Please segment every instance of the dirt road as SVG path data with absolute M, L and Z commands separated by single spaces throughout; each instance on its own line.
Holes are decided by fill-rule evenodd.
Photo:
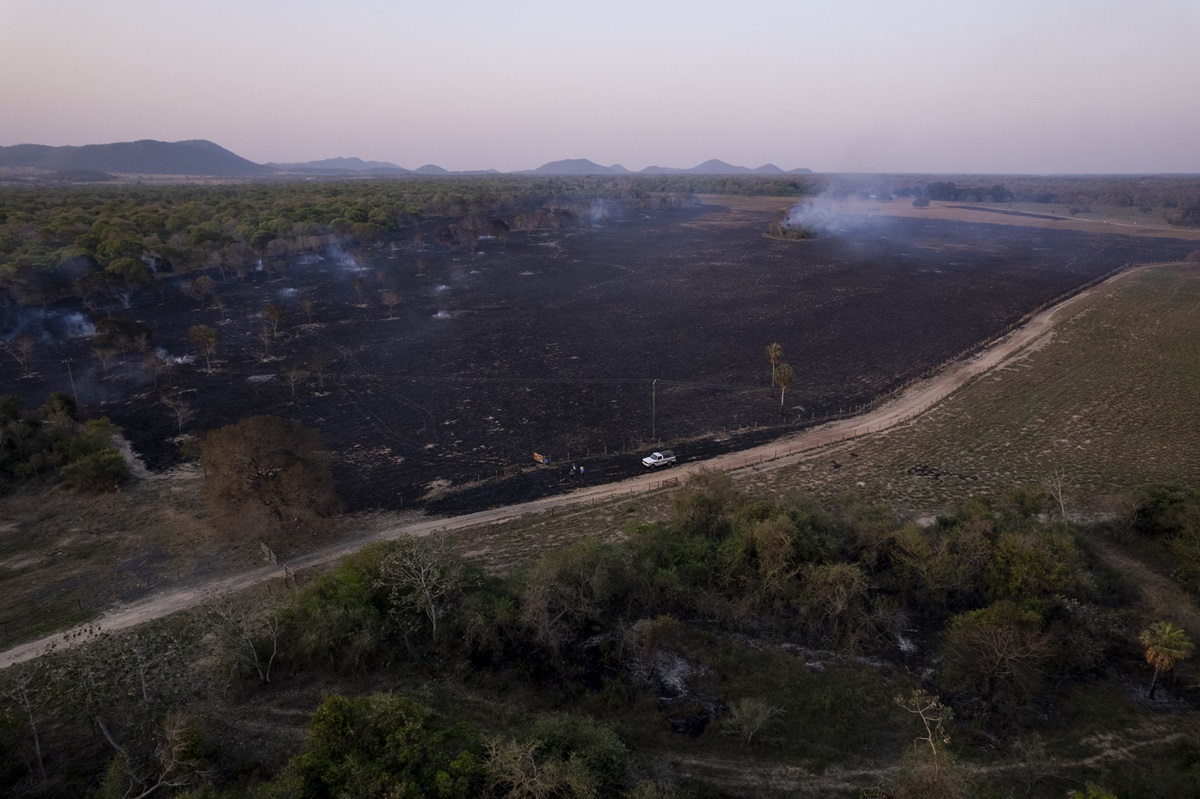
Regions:
M 773 469 L 795 464 L 818 454 L 823 448 L 847 439 L 874 434 L 915 418 L 973 379 L 994 368 L 1051 331 L 1056 323 L 1080 300 L 1118 280 L 1151 267 L 1145 266 L 1125 271 L 1031 318 L 1027 323 L 984 350 L 909 388 L 892 400 L 864 414 L 786 436 L 770 444 L 664 470 L 654 470 L 640 477 L 616 483 L 585 487 L 571 493 L 454 517 L 423 519 L 291 559 L 285 565 L 295 572 L 338 560 L 372 540 L 456 530 L 510 520 L 523 515 L 639 494 L 679 482 L 703 467 L 735 472 L 741 469 Z M 283 566 L 274 564 L 181 589 L 157 593 L 136 602 L 111 609 L 88 627 L 112 631 L 121 630 L 197 606 L 209 596 L 249 588 L 280 577 Z M 77 628 L 21 644 L 0 653 L 0 669 L 39 656 L 50 644 L 68 645 L 88 640 Z

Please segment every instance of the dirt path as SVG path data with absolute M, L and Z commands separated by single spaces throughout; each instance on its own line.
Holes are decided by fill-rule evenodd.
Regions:
M 590 486 L 574 492 L 448 518 L 429 518 L 352 540 L 288 560 L 286 567 L 298 571 L 338 560 L 372 540 L 456 530 L 510 520 L 528 514 L 631 496 L 674 485 L 704 467 L 729 471 L 777 469 L 817 456 L 823 448 L 852 438 L 877 433 L 913 419 L 973 379 L 989 371 L 1051 331 L 1056 323 L 1079 301 L 1118 280 L 1153 267 L 1145 266 L 1125 271 L 1037 315 L 1026 324 L 979 353 L 951 366 L 932 378 L 915 385 L 883 405 L 864 414 L 786 436 L 770 444 L 672 468 L 616 483 Z M 280 577 L 283 565 L 271 565 L 176 590 L 153 594 L 139 601 L 113 608 L 89 625 L 21 644 L 0 653 L 0 669 L 39 656 L 50 644 L 67 645 L 86 640 L 83 629 L 121 630 L 198 606 L 206 597 L 259 585 Z
M 898 763 L 869 762 L 858 769 L 835 765 L 816 772 L 798 766 L 775 763 L 768 767 L 757 765 L 750 759 L 686 755 L 675 752 L 664 756 L 678 775 L 753 794 L 768 791 L 800 797 L 824 797 L 834 794 L 846 794 L 888 784 L 900 772 Z M 1082 769 L 1092 769 L 1118 761 L 1132 761 L 1144 749 L 1161 749 L 1184 736 L 1172 722 L 1149 721 L 1132 728 L 1091 735 L 1079 741 L 1085 752 L 1073 757 L 1056 757 L 1043 761 L 1027 761 L 1015 758 L 986 764 L 964 764 L 971 775 L 994 783 L 1008 775 L 1016 782 L 1009 786 L 1028 785 L 1054 777 L 1061 778 Z

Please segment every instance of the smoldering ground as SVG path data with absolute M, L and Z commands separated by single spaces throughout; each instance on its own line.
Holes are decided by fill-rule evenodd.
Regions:
M 159 400 L 163 391 L 183 395 L 195 412 L 185 431 L 200 432 L 261 412 L 294 418 L 320 430 L 334 457 L 336 480 L 349 508 L 406 507 L 466 486 L 441 506 L 458 511 L 564 489 L 570 463 L 585 464 L 588 482 L 638 473 L 643 449 L 672 444 L 683 460 L 778 433 L 864 403 L 1001 332 L 1034 308 L 1126 263 L 1181 257 L 1194 247 L 1185 242 L 916 219 L 814 217 L 834 234 L 802 242 L 765 237 L 772 213 L 734 214 L 707 206 L 608 219 L 601 226 L 514 231 L 502 238 L 438 242 L 433 226 L 366 252 L 346 245 L 241 278 L 211 273 L 220 303 L 172 290 L 137 292 L 125 314 L 152 330 L 149 348 L 177 359 L 166 374 L 151 374 L 141 354 L 123 353 L 106 372 L 97 365 L 92 339 L 54 336 L 33 353 L 35 377 L 24 378 L 15 359 L 0 357 L 0 384 L 36 407 L 52 390 L 69 390 L 65 359 L 95 387 L 90 411 L 112 417 L 152 468 L 164 468 L 179 459 L 177 419 Z M 779 341 L 796 376 L 782 413 L 762 348 Z M 221 333 L 210 371 L 187 335 L 198 324 Z M 276 332 L 264 332 L 264 308 L 282 308 Z M 89 315 L 78 304 L 64 303 L 49 310 Z M 534 465 L 534 453 L 551 457 L 550 466 Z

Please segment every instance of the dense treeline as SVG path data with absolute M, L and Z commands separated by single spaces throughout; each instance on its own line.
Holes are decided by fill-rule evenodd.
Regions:
M 36 304 L 70 294 L 73 281 L 98 267 L 114 282 L 148 283 L 159 270 L 185 271 L 207 267 L 249 268 L 259 259 L 280 259 L 315 248 L 332 235 L 345 243 L 369 244 L 426 220 L 464 221 L 482 232 L 496 219 L 508 225 L 536 222 L 539 211 L 558 210 L 586 219 L 595 202 L 607 202 L 634 212 L 675 204 L 696 191 L 799 195 L 813 190 L 814 183 L 798 179 L 670 176 L 648 178 L 496 176 L 331 183 L 261 183 L 225 186 L 22 188 L 0 190 L 0 285 L 8 285 L 24 302 Z
M 80 421 L 74 398 L 61 392 L 54 392 L 36 412 L 29 412 L 12 396 L 0 395 L 0 494 L 22 484 L 61 482 L 81 491 L 109 491 L 117 489 L 131 477 L 126 463 L 112 443 L 117 431 L 106 418 Z
M 1083 208 L 1091 206 L 1138 208 L 1163 212 L 1168 221 L 1179 224 L 1196 225 L 1195 215 L 1200 207 L 1200 181 L 1191 176 L 1024 176 L 1002 175 L 961 176 L 875 175 L 837 175 L 824 178 L 823 192 L 831 197 L 872 196 L 882 199 L 896 197 L 958 202 L 1009 202 L 1062 204 Z
M 315 249 L 332 238 L 362 246 L 417 230 L 418 223 L 442 220 L 441 237 L 563 222 L 561 214 L 576 222 L 596 212 L 598 203 L 633 211 L 676 205 L 695 194 L 808 196 L 823 192 L 831 196 L 917 197 L 972 202 L 1028 201 L 1166 209 L 1171 222 L 1195 226 L 1200 207 L 1200 187 L 1187 178 L 1151 177 L 1132 178 L 1012 177 L 969 185 L 914 176 L 719 176 L 656 175 L 555 177 L 489 176 L 208 186 L 93 186 L 0 189 L 0 283 L 26 304 L 45 303 L 68 295 L 149 285 L 162 271 L 216 268 L 245 271 L 260 260 L 279 261 Z
M 16 793 L 70 794 L 80 784 L 101 782 L 100 795 L 137 795 L 151 787 L 190 796 L 686 796 L 639 748 L 630 733 L 640 725 L 673 729 L 712 754 L 731 749 L 815 767 L 866 752 L 903 762 L 886 785 L 896 796 L 964 795 L 973 781 L 954 753 L 1032 741 L 1026 734 L 1054 716 L 1071 687 L 1132 679 L 1144 687 L 1158 678 L 1191 652 L 1186 631 L 1145 614 L 1134 586 L 1091 554 L 1078 528 L 1047 516 L 1046 497 L 1019 489 L 997 503 L 975 500 L 928 528 L 905 523 L 885 508 L 848 498 L 828 509 L 800 495 L 770 498 L 746 495 L 722 472 L 702 472 L 679 490 L 667 522 L 633 523 L 617 541 L 586 540 L 545 554 L 510 575 L 490 575 L 457 554 L 445 537 L 374 542 L 284 599 L 212 598 L 202 613 L 161 630 L 108 637 L 3 673 L 9 712 L 0 722 L 8 753 L 0 771 Z M 312 681 L 359 687 L 353 695 L 330 694 L 312 715 L 303 751 L 247 754 L 245 732 L 219 709 Z M 1107 533 L 1173 554 L 1200 574 L 1200 493 L 1154 486 L 1130 496 Z M 1168 764 L 1114 773 L 1122 797 L 1190 794 L 1199 788 L 1200 736 L 1188 734 L 1171 746 Z M 446 696 L 536 696 L 530 723 L 505 722 L 502 715 Z M 441 686 L 439 708 L 378 687 L 416 679 Z M 1187 690 L 1174 687 L 1175 702 L 1189 702 Z

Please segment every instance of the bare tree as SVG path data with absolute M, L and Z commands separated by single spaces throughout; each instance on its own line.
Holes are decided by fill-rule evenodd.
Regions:
M 389 589 L 392 612 L 411 627 L 418 625 L 406 617 L 416 613 L 424 616 L 428 623 L 432 640 L 436 643 L 439 635 L 439 622 L 448 608 L 468 585 L 468 572 L 465 564 L 443 536 L 419 538 L 409 536 L 398 539 L 392 552 L 385 558 L 380 567 L 379 585 Z
M 253 669 L 263 684 L 269 684 L 271 671 L 278 652 L 280 620 L 276 612 L 263 613 L 245 600 L 240 600 L 230 595 L 216 596 L 205 603 L 217 624 L 218 632 L 223 641 L 225 651 L 236 662 Z
M 1065 505 L 1065 503 L 1070 484 L 1065 472 L 1060 468 L 1056 468 L 1044 479 L 1044 485 L 1047 491 L 1054 500 L 1058 504 L 1062 518 L 1066 519 L 1067 515 Z
M 27 334 L 22 334 L 15 337 L 4 346 L 11 355 L 17 360 L 23 371 L 23 376 L 27 377 L 31 376 L 30 363 L 30 358 L 35 347 L 35 340 Z
M 744 744 L 748 746 L 753 744 L 755 740 L 782 712 L 780 708 L 771 704 L 762 698 L 742 698 L 731 703 L 727 729 L 733 734 L 742 739 Z
M 278 327 L 280 323 L 286 315 L 285 309 L 281 306 L 277 304 L 272 303 L 265 306 L 262 312 L 263 321 L 270 326 L 272 336 L 278 336 Z
M 364 295 L 364 290 L 365 288 L 363 278 L 359 275 L 354 275 L 351 279 L 352 286 L 355 289 L 359 304 L 363 304 L 365 302 Z
M 160 397 L 160 402 L 171 410 L 177 422 L 177 433 L 182 435 L 182 427 L 195 416 L 195 411 L 186 401 L 181 394 L 165 394 Z
M 211 304 L 215 307 L 215 301 L 217 294 L 216 283 L 209 275 L 203 275 L 194 280 L 194 288 L 198 295 L 196 298 L 201 299 L 208 298 Z
M 389 319 L 394 319 L 394 308 L 400 301 L 399 294 L 395 291 L 390 289 L 386 289 L 381 292 L 381 302 L 389 309 Z
M 292 402 L 294 403 L 296 399 L 296 389 L 297 385 L 303 382 L 308 375 L 307 371 L 302 364 L 294 360 L 288 360 L 282 369 L 281 373 L 290 386 Z
M 36 679 L 36 672 L 28 669 L 21 672 L 11 684 L 7 686 L 4 692 L 4 696 L 17 706 L 29 725 L 33 743 L 38 776 L 43 783 L 47 781 L 41 744 L 41 738 L 37 722 L 36 708 L 38 692 L 38 688 L 35 684 Z
M 301 306 L 305 313 L 307 321 L 310 325 L 313 321 L 313 312 L 315 308 L 315 301 L 311 298 L 306 297 L 301 302 Z
M 157 392 L 159 386 L 159 378 L 169 373 L 169 362 L 155 351 L 147 351 L 143 356 L 142 361 L 143 367 L 151 376 L 154 381 L 154 387 Z
M 950 738 L 944 727 L 954 718 L 952 709 L 943 705 L 938 697 L 930 694 L 921 689 L 916 689 L 907 697 L 897 696 L 894 700 L 897 705 L 920 719 L 926 735 L 916 737 L 915 743 L 925 743 L 929 748 L 932 759 L 935 765 L 935 770 L 939 769 L 940 759 L 939 744 L 949 744 Z
M 125 764 L 125 778 L 130 783 L 124 794 L 129 799 L 145 799 L 162 789 L 183 788 L 206 779 L 212 775 L 214 769 L 198 750 L 197 741 L 199 736 L 192 722 L 179 714 L 171 713 L 166 717 L 157 730 L 158 741 L 154 754 L 156 769 L 147 776 L 131 773 L 129 757 L 123 748 L 119 746 L 101 719 L 97 718 L 98 725 Z
M 105 378 L 109 378 L 112 363 L 120 353 L 118 349 L 107 347 L 99 347 L 92 350 L 93 354 L 100 364 Z
M 264 358 L 270 358 L 270 347 L 274 334 L 269 323 L 265 319 L 258 332 L 257 337 L 262 343 L 264 348 Z
M 308 366 L 317 379 L 320 392 L 325 390 L 325 381 L 333 364 L 333 360 L 327 353 L 320 351 L 316 351 L 311 354 L 308 360 Z

